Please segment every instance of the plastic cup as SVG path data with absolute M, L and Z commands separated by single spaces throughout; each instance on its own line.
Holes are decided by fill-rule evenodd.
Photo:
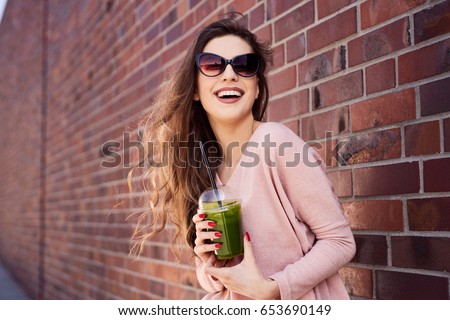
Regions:
M 215 222 L 215 227 L 208 230 L 209 231 L 217 231 L 222 233 L 220 238 L 210 240 L 214 243 L 218 243 L 222 244 L 220 249 L 215 250 L 215 253 L 218 259 L 229 259 L 243 254 L 243 239 L 242 230 L 241 203 L 230 188 L 225 186 L 218 187 L 218 192 L 222 206 L 220 208 L 216 194 L 213 189 L 206 190 L 201 196 L 199 202 L 199 207 L 198 212 L 206 215 L 205 219 L 210 220 Z

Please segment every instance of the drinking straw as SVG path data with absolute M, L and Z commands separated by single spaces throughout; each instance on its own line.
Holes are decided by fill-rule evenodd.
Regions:
M 204 150 L 204 148 L 202 143 L 200 140 L 200 147 L 202 155 L 203 158 L 207 169 L 208 174 L 214 190 L 217 200 L 219 207 L 222 207 L 222 203 L 220 199 L 216 183 L 211 171 L 208 159 Z

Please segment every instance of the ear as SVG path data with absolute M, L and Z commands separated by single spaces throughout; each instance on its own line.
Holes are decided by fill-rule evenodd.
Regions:
M 259 85 L 257 85 L 257 88 L 255 96 L 255 100 L 258 99 L 259 95 L 259 90 L 260 92 L 259 87 Z M 259 78 L 258 81 L 259 83 Z
M 193 98 L 194 101 L 200 101 L 200 100 L 199 96 L 197 92 L 195 92 Z

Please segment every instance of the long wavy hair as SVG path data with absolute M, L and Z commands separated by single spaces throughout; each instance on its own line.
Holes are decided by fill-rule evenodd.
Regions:
M 227 35 L 235 35 L 247 42 L 260 59 L 260 66 L 257 74 L 259 90 L 259 95 L 253 104 L 252 111 L 255 120 L 262 121 L 269 101 L 269 88 L 266 76 L 268 65 L 272 60 L 272 51 L 267 43 L 258 41 L 255 35 L 242 25 L 242 19 L 234 17 L 219 20 L 204 28 L 190 47 L 179 68 L 161 87 L 153 105 L 152 112 L 140 123 L 143 130 L 142 138 L 145 146 L 145 157 L 141 163 L 130 171 L 128 177 L 129 187 L 133 191 L 133 183 L 137 180 L 147 193 L 145 209 L 139 216 L 133 237 L 135 243 L 132 250 L 141 255 L 147 241 L 165 228 L 168 221 L 172 221 L 176 228 L 172 243 L 174 245 L 184 238 L 188 245 L 193 249 L 196 230 L 191 218 L 196 214 L 199 197 L 204 190 L 212 186 L 205 166 L 201 160 L 199 141 L 208 146 L 205 151 L 210 159 L 220 159 L 212 168 L 214 174 L 223 157 L 223 151 L 218 143 L 209 123 L 206 113 L 200 101 L 193 100 L 196 91 L 198 72 L 195 62 L 195 55 L 202 52 L 209 40 Z

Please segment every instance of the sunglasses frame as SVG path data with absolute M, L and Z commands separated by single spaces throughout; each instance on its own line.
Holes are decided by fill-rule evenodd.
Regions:
M 247 78 L 253 77 L 254 76 L 258 73 L 260 65 L 260 59 L 258 55 L 254 53 L 248 53 L 236 56 L 231 59 L 226 59 L 216 54 L 207 52 L 202 52 L 197 54 L 196 53 L 195 59 L 196 65 L 198 69 L 201 73 L 207 77 L 215 77 L 221 74 L 225 71 L 227 66 L 230 64 L 232 67 L 234 72 L 240 76 Z M 208 75 L 203 72 L 200 66 L 200 59 L 206 55 L 210 55 L 215 56 L 219 58 L 224 61 L 225 61 L 225 67 L 218 74 L 214 75 Z M 244 75 L 237 71 L 236 70 L 233 64 L 234 60 L 236 59 L 246 55 L 256 56 L 257 66 L 256 70 L 253 74 L 249 75 Z

